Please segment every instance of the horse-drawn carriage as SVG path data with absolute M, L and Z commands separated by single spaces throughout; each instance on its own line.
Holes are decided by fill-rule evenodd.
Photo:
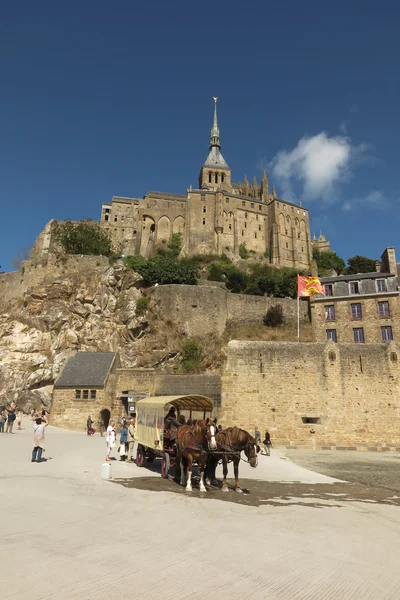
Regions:
M 177 455 L 177 429 L 165 423 L 165 416 L 169 408 L 174 407 L 177 412 L 177 417 L 182 414 L 191 419 L 195 417 L 205 419 L 212 416 L 214 408 L 212 400 L 207 397 L 199 395 L 187 395 L 185 396 L 167 396 L 146 398 L 139 401 L 136 406 L 136 431 L 135 436 L 137 443 L 136 466 L 143 467 L 146 463 L 152 463 L 156 457 L 161 458 L 161 476 L 167 479 L 170 469 L 175 468 Z
M 184 396 L 170 396 L 146 398 L 137 402 L 136 429 L 137 452 L 135 465 L 142 467 L 148 462 L 153 462 L 156 457 L 161 457 L 161 477 L 167 478 L 171 469 L 175 468 L 175 477 L 180 470 L 180 484 L 186 486 L 186 491 L 192 491 L 191 479 L 193 463 L 197 464 L 200 472 L 200 491 L 206 492 L 205 482 L 215 480 L 215 469 L 220 460 L 223 465 L 223 476 L 222 491 L 228 491 L 227 479 L 228 463 L 233 461 L 235 478 L 235 491 L 241 491 L 238 473 L 242 450 L 250 466 L 257 467 L 257 455 L 259 449 L 254 438 L 247 432 L 237 427 L 229 427 L 222 431 L 218 431 L 215 422 L 211 420 L 214 407 L 212 401 L 207 397 L 199 395 L 188 395 Z M 166 411 L 173 407 L 177 410 L 177 419 L 182 413 L 190 419 L 197 418 L 196 426 L 178 425 L 170 427 L 165 418 Z

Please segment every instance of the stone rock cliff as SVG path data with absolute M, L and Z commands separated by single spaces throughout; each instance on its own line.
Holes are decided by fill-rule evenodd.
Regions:
M 141 279 L 139 275 L 120 266 L 93 269 L 85 275 L 81 273 L 46 274 L 40 285 L 34 286 L 17 299 L 6 302 L 0 310 L 0 406 L 14 401 L 25 411 L 50 406 L 53 384 L 68 357 L 76 351 L 119 351 L 123 366 L 140 367 L 169 366 L 168 361 L 179 355 L 179 339 L 181 335 L 171 323 L 167 326 L 154 315 L 152 324 L 147 318 L 136 316 L 136 304 L 141 295 Z

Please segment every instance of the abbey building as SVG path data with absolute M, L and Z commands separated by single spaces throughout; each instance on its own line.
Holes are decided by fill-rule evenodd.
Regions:
M 125 255 L 140 254 L 147 258 L 159 247 L 168 243 L 173 233 L 182 233 L 182 255 L 204 254 L 225 254 L 230 257 L 239 256 L 239 249 L 242 244 L 255 255 L 264 255 L 273 265 L 309 269 L 312 252 L 308 211 L 301 206 L 295 205 L 279 198 L 274 187 L 271 192 L 265 170 L 259 185 L 256 178 L 251 186 L 245 177 L 243 183 L 233 183 L 230 169 L 222 154 L 215 97 L 214 102 L 214 115 L 208 155 L 200 170 L 198 186 L 190 186 L 186 194 L 181 195 L 165 192 L 150 191 L 144 198 L 129 198 L 113 197 L 111 203 L 102 204 L 101 224 L 109 231 L 112 240 Z

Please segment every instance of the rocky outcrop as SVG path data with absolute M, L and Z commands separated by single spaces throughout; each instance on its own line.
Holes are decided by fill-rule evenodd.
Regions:
M 56 273 L 53 278 L 47 275 L 40 284 L 30 289 L 19 298 L 7 303 L 0 312 L 0 404 L 10 404 L 13 400 L 26 412 L 32 409 L 50 405 L 53 384 L 68 357 L 76 351 L 119 351 L 123 366 L 151 366 L 165 363 L 177 354 L 177 346 L 173 341 L 171 346 L 171 325 L 167 336 L 162 324 L 155 326 L 145 316 L 137 317 L 136 304 L 141 295 L 141 277 L 119 265 L 90 271 L 86 274 L 79 272 L 64 274 Z

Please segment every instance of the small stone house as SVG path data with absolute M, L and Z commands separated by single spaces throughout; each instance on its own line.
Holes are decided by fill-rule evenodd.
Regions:
M 54 385 L 53 396 L 53 402 L 50 420 L 52 425 L 69 429 L 85 430 L 89 414 L 94 422 L 97 430 L 100 417 L 101 415 L 106 426 L 111 416 L 116 394 L 116 371 L 120 364 L 118 353 L 106 352 L 78 352 L 73 356 L 69 358 Z

